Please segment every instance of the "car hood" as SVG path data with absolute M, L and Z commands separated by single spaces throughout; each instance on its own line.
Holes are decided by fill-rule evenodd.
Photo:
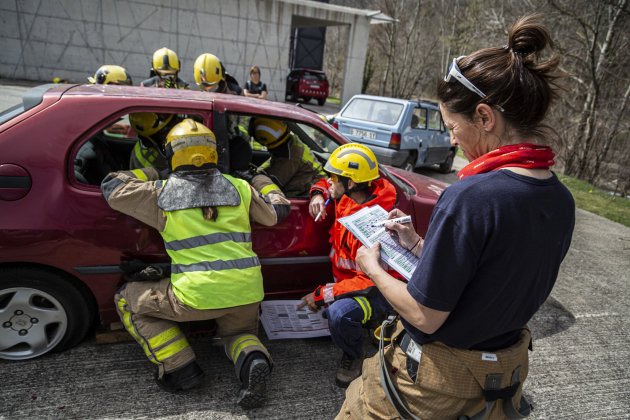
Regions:
M 449 184 L 443 182 L 429 177 L 412 172 L 386 165 L 380 165 L 388 172 L 403 182 L 413 187 L 418 197 L 425 198 L 431 200 L 437 200 L 445 188 L 449 186 Z

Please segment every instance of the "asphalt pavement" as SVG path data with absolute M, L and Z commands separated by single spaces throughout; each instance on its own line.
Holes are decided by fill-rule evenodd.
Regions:
M 66 352 L 20 362 L 0 361 L 0 419 L 80 418 L 171 419 L 243 419 L 247 418 L 300 419 L 332 419 L 343 402 L 345 392 L 335 386 L 333 377 L 341 353 L 328 338 L 301 340 L 267 340 L 263 332 L 261 336 L 273 356 L 275 364 L 268 390 L 268 404 L 261 409 L 245 411 L 234 404 L 238 388 L 232 368 L 221 348 L 212 346 L 208 337 L 192 337 L 190 341 L 206 374 L 203 386 L 186 394 L 168 394 L 160 390 L 153 381 L 153 369 L 136 342 L 98 345 L 91 336 L 77 347 Z M 534 351 L 530 353 L 530 371 L 524 392 L 535 405 L 531 419 L 630 419 L 630 228 L 578 209 L 573 241 L 552 294 L 530 323 L 534 338 Z M 0 79 L 0 108 L 4 108 L 12 98 L 18 97 L 25 88 Z M 422 174 L 439 177 L 448 182 L 455 182 L 455 174 L 441 175 L 427 168 Z M 461 167 L 464 161 L 458 158 L 454 167 Z

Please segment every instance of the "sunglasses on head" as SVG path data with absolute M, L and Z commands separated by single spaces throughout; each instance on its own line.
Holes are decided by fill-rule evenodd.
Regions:
M 452 81 L 452 76 L 469 90 L 475 93 L 483 99 L 487 96 L 480 90 L 462 74 L 457 64 L 459 60 L 467 56 L 459 56 L 461 57 L 454 58 L 452 62 L 449 67 L 448 71 L 445 77 L 444 76 L 444 81 L 448 83 Z
M 485 94 L 479 89 L 469 80 L 462 74 L 457 64 L 459 60 L 467 56 L 461 56 L 454 58 L 449 66 L 448 71 L 445 77 L 444 76 L 444 81 L 448 83 L 452 82 L 452 78 L 456 79 L 459 82 L 470 91 L 485 99 L 487 95 Z M 498 105 L 493 105 L 502 112 L 504 112 L 504 109 Z

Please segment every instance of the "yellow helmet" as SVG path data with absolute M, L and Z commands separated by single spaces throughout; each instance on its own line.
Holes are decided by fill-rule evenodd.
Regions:
M 364 145 L 356 143 L 351 143 L 340 146 L 333 151 L 325 165 L 324 170 L 333 174 L 348 178 L 357 183 L 372 181 L 379 177 L 378 164 L 376 157 L 371 149 Z
M 259 143 L 269 149 L 273 149 L 285 143 L 288 139 L 289 130 L 287 125 L 283 121 L 266 118 L 252 118 L 249 130 L 250 135 Z
M 180 69 L 180 62 L 177 54 L 173 51 L 167 48 L 161 48 L 154 52 L 152 60 L 152 66 L 153 70 L 161 76 L 170 75 L 174 75 L 178 73 Z
M 213 54 L 206 53 L 199 56 L 194 63 L 194 78 L 197 85 L 201 86 L 205 89 L 214 91 L 220 88 L 221 82 L 225 83 L 225 73 L 224 68 L 220 60 Z
M 115 65 L 104 65 L 99 68 L 96 72 L 93 77 L 88 77 L 88 81 L 93 84 L 103 84 L 128 85 L 132 85 L 132 81 L 131 78 L 123 67 Z
M 150 112 L 139 112 L 130 114 L 129 119 L 131 127 L 136 131 L 136 133 L 142 136 L 150 138 L 168 125 L 175 115 L 172 114 L 160 115 Z
M 166 140 L 166 154 L 170 159 L 172 171 L 180 169 L 188 170 L 199 169 L 209 164 L 216 164 L 218 159 L 216 147 L 216 138 L 213 132 L 202 124 L 197 122 L 192 119 L 186 119 L 173 127 L 168 134 Z

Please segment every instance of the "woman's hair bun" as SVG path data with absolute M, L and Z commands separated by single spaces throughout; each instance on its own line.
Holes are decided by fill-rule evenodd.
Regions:
M 546 27 L 540 23 L 541 15 L 534 14 L 523 17 L 516 21 L 510 28 L 508 32 L 508 46 L 511 51 L 522 56 L 527 56 L 531 54 L 537 54 L 548 46 L 553 47 L 553 42 Z

